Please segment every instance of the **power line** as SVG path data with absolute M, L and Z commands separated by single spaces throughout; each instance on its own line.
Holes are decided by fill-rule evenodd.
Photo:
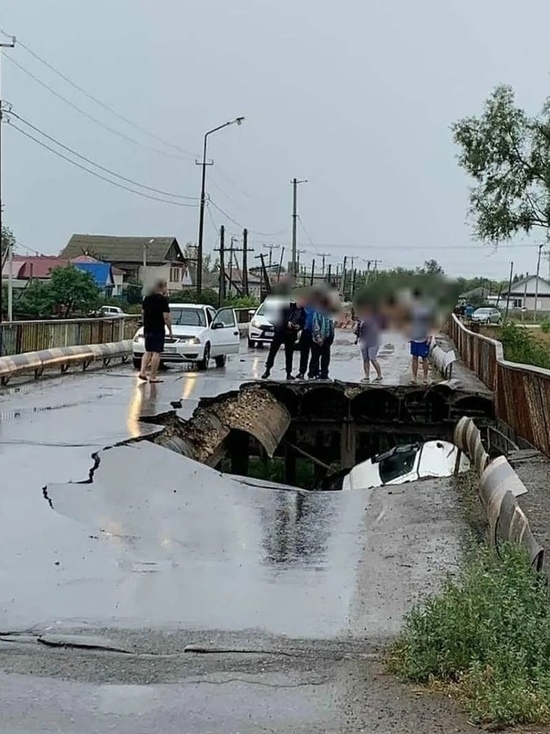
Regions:
M 405 250 L 409 250 L 429 253 L 433 253 L 434 249 L 433 245 L 422 246 L 403 244 L 396 245 L 378 244 L 359 244 L 319 243 L 315 245 L 317 247 L 338 249 L 357 250 L 361 251 L 370 250 L 394 250 L 398 251 Z M 487 254 L 487 248 L 479 244 L 477 245 L 452 245 L 443 247 L 439 247 L 437 254 L 444 253 L 451 253 L 456 250 L 477 250 L 490 256 L 492 253 Z M 538 244 L 502 244 L 493 252 L 497 253 L 502 248 L 537 248 Z M 285 246 L 288 246 L 290 242 L 281 240 L 274 243 Z
M 303 223 L 302 218 L 299 214 L 298 216 L 298 224 L 299 222 L 301 228 L 305 234 L 310 244 L 314 249 L 316 253 L 320 253 L 318 249 L 305 226 Z
M 57 156 L 65 160 L 80 169 L 94 176 L 115 186 L 147 199 L 181 207 L 189 207 L 196 208 L 198 205 L 187 204 L 180 202 L 159 198 L 133 189 L 110 179 L 88 168 L 66 156 L 33 136 L 20 128 L 12 122 L 9 122 L 9 125 L 23 135 Z
M 90 93 L 59 70 L 17 38 L 17 45 L 21 47 L 33 57 L 52 71 L 71 86 L 79 91 L 91 100 L 115 116 L 122 121 L 154 139 L 173 149 L 185 154 L 192 161 L 196 156 L 183 148 L 155 134 L 121 114 L 101 100 Z M 0 31 L 5 36 L 12 37 L 4 31 Z
M 210 220 L 219 238 L 219 229 L 216 223 L 209 205 L 210 201 L 207 204 L 207 212 Z
M 97 163 L 66 145 L 62 143 L 52 136 L 46 133 L 10 109 L 7 114 L 16 118 L 39 134 L 80 159 L 113 176 L 133 185 L 164 196 L 172 197 L 178 199 L 198 201 L 198 197 L 185 196 L 161 190 L 142 184 L 113 171 Z
M 85 111 L 65 97 L 56 91 L 19 63 L 10 57 L 6 56 L 6 59 L 47 90 L 56 97 L 64 102 L 70 107 L 108 131 L 129 142 L 137 146 L 167 157 L 183 159 L 182 157 L 159 149 L 141 142 L 123 133 L 108 125 L 89 113 Z
M 245 229 L 245 226 L 233 218 L 225 211 L 219 206 L 215 203 L 209 195 L 208 198 L 208 202 L 217 210 L 230 221 L 241 229 Z M 286 228 L 277 232 L 268 233 L 249 230 L 249 234 L 250 233 L 265 237 L 270 237 L 275 236 L 280 233 L 286 231 Z

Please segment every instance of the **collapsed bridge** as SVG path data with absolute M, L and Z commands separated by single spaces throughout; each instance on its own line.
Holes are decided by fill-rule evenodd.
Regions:
M 278 480 L 312 488 L 329 473 L 346 469 L 398 444 L 439 439 L 452 441 L 454 425 L 463 416 L 474 418 L 480 427 L 492 425 L 494 418 L 493 400 L 489 391 L 465 389 L 450 381 L 431 386 L 380 386 L 338 382 L 324 384 L 302 383 L 252 382 L 213 398 L 203 398 L 189 420 L 183 420 L 174 412 L 150 419 L 155 423 L 162 423 L 165 427 L 151 439 L 157 443 L 212 467 L 242 476 L 250 475 L 251 465 L 259 461 L 265 467 L 274 462 L 280 469 L 275 474 Z M 299 462 L 308 464 L 311 470 L 304 481 L 298 481 Z

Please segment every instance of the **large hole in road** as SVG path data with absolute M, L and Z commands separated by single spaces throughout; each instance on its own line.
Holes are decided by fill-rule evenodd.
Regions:
M 493 403 L 485 395 L 441 386 L 420 389 L 415 386 L 382 387 L 340 383 L 324 386 L 304 384 L 286 385 L 262 382 L 245 384 L 238 390 L 202 400 L 190 419 L 186 421 L 172 413 L 147 419 L 164 425 L 164 430 L 149 440 L 229 474 L 285 484 L 309 490 L 335 488 L 333 478 L 346 473 L 357 464 L 399 446 L 435 441 L 451 442 L 458 415 L 472 415 L 481 428 L 494 423 Z

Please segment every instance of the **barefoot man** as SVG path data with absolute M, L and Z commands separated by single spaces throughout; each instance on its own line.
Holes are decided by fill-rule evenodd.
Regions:
M 168 299 L 166 298 L 167 285 L 165 280 L 158 280 L 155 285 L 151 294 L 145 297 L 142 304 L 144 341 L 145 351 L 142 360 L 139 378 L 144 381 L 148 379 L 146 373 L 148 368 L 150 368 L 149 382 L 154 383 L 160 382 L 157 375 L 160 362 L 160 357 L 164 349 L 165 333 L 167 327 L 170 338 L 173 338 L 172 326 Z

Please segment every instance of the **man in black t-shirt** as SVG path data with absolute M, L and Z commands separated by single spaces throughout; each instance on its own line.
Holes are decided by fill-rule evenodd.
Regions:
M 157 376 L 161 354 L 164 350 L 165 332 L 168 327 L 169 336 L 173 338 L 169 304 L 166 294 L 167 286 L 166 281 L 159 280 L 150 294 L 144 298 L 142 305 L 143 317 L 143 327 L 145 351 L 142 360 L 139 378 L 147 381 L 146 371 L 150 367 L 149 381 L 153 383 L 160 382 Z

